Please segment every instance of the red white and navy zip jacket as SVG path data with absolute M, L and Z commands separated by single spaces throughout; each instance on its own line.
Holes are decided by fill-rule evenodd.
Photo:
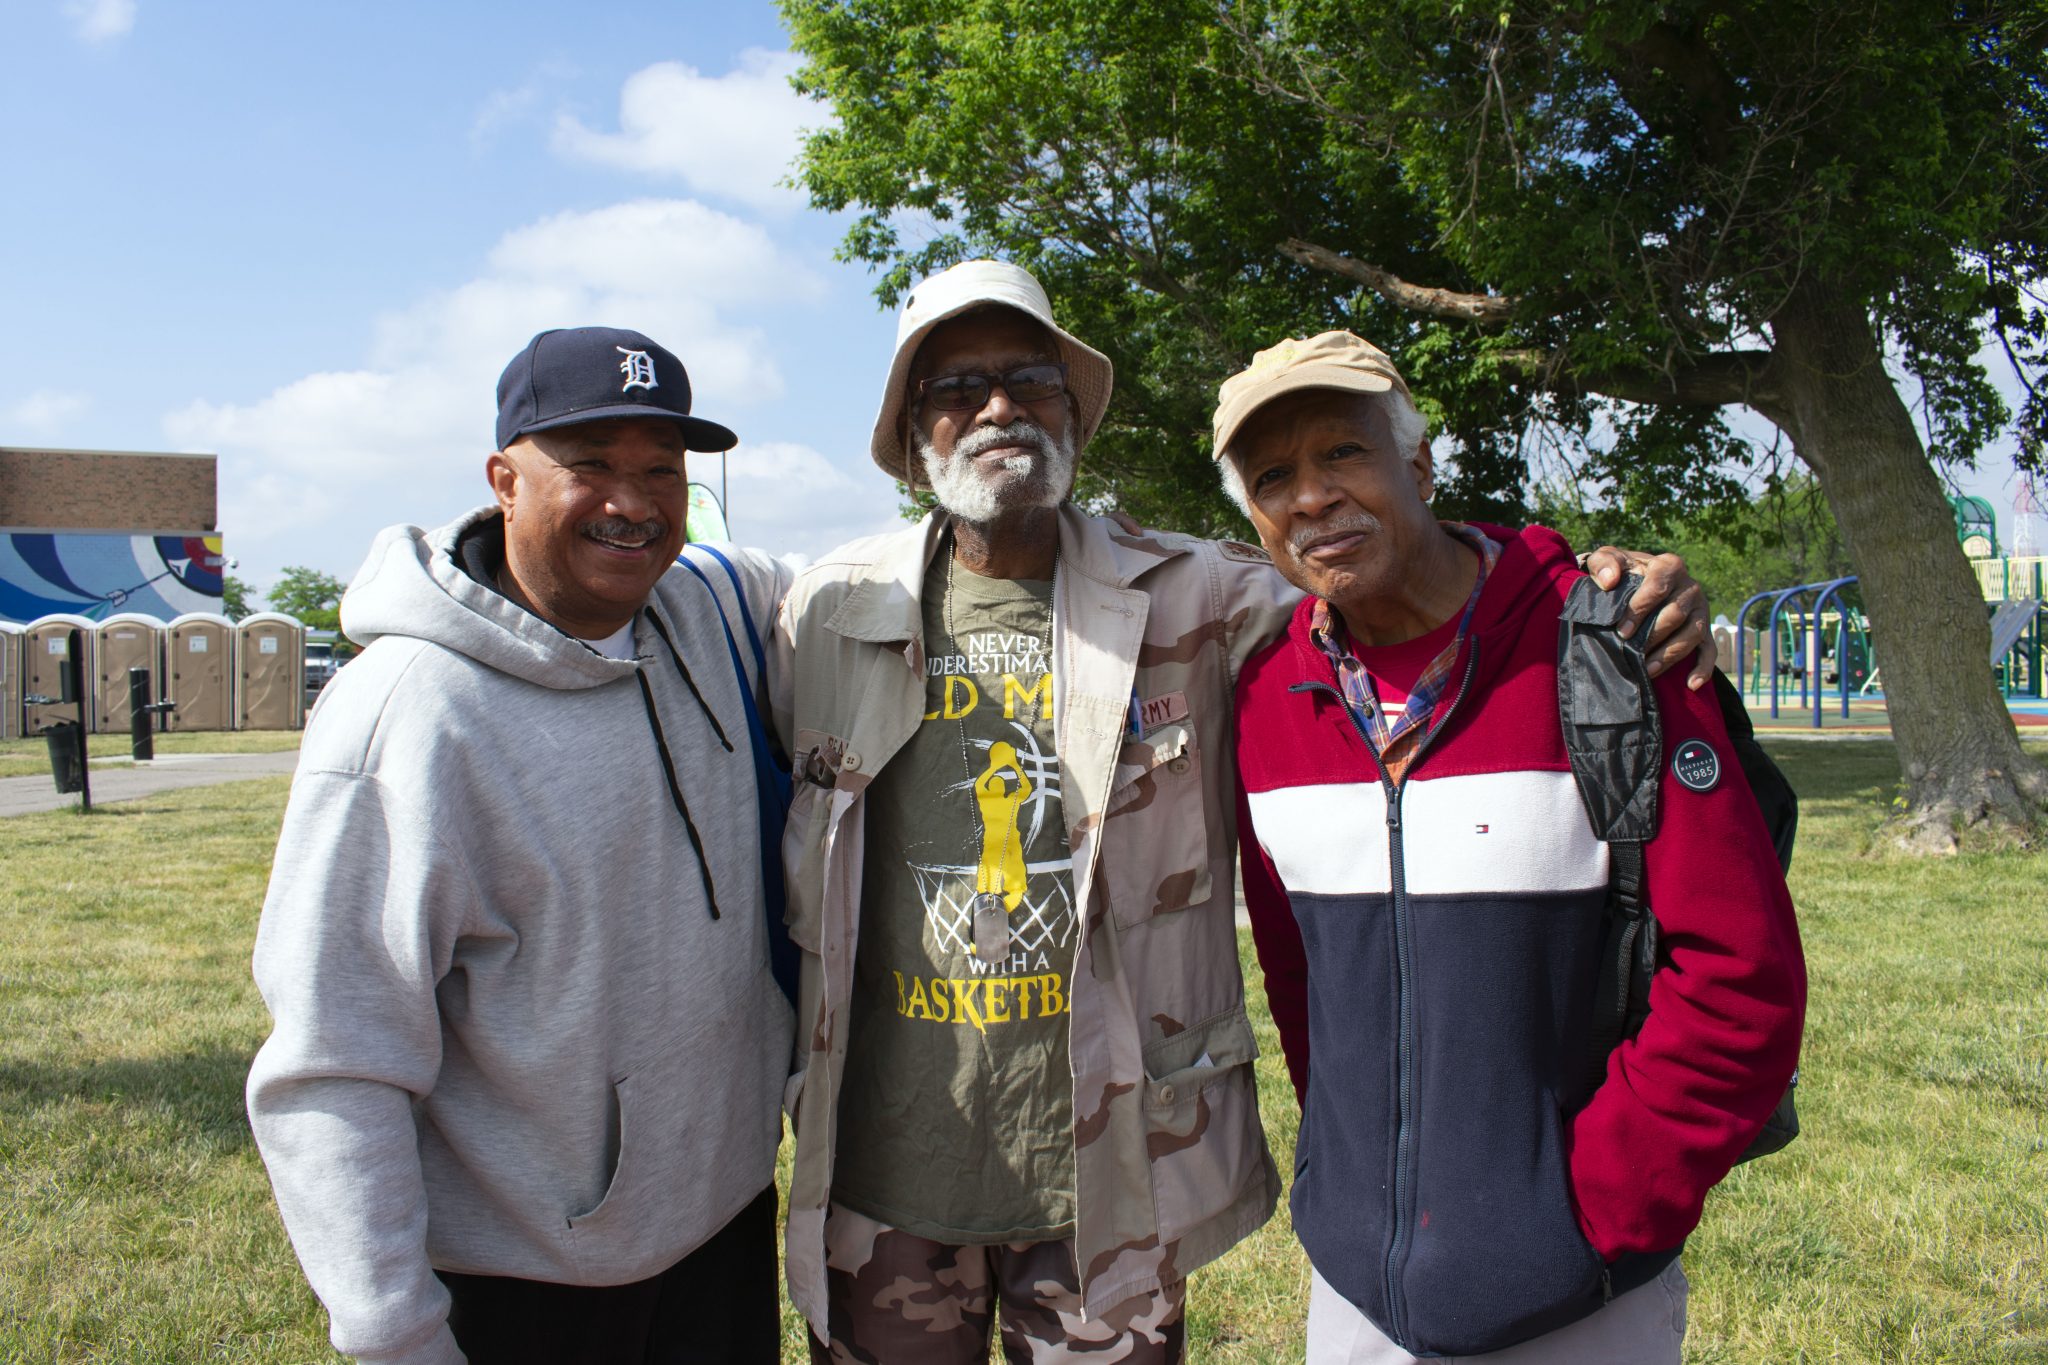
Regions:
M 1669 967 L 1654 976 L 1648 1022 L 1606 1060 L 1606 1076 L 1583 1109 L 1568 1114 L 1561 1099 L 1592 1084 L 1588 1038 L 1609 873 L 1608 847 L 1594 838 L 1569 768 L 1558 717 L 1557 618 L 1577 569 L 1565 542 L 1540 526 L 1519 533 L 1484 527 L 1503 545 L 1430 735 L 1398 791 L 1384 780 L 1369 744 L 1343 704 L 1331 664 L 1308 635 L 1312 600 L 1301 603 L 1287 634 L 1248 661 L 1237 690 L 1240 831 L 1246 901 L 1276 1023 L 1303 1110 L 1292 1199 L 1294 1227 L 1318 1272 L 1390 1336 L 1414 1353 L 1465 1355 L 1495 1350 L 1574 1322 L 1666 1266 L 1700 1219 L 1705 1192 L 1723 1178 L 1781 1096 L 1795 1068 L 1806 992 L 1792 906 L 1764 824 L 1732 753 L 1711 692 L 1689 693 L 1677 669 L 1655 681 L 1666 747 L 1660 830 L 1646 848 L 1648 890 Z M 1678 782 L 1667 756 L 1696 738 L 1719 756 L 1719 780 L 1704 792 Z

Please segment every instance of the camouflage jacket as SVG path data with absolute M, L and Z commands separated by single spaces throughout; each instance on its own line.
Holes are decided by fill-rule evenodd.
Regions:
M 1062 508 L 1054 635 L 1054 713 L 1076 904 L 1084 909 L 1071 986 L 1070 1051 L 1074 1076 L 1076 1253 L 1088 1313 L 1182 1278 L 1264 1224 L 1280 1186 L 1258 1116 L 1234 920 L 1233 691 L 1240 664 L 1283 626 L 1298 597 L 1256 548 L 1152 532 L 1131 536 L 1068 505 Z M 849 544 L 799 575 L 782 608 L 775 640 L 776 717 L 798 780 L 784 842 L 790 929 L 803 954 L 794 1073 L 787 1096 L 797 1138 L 786 1245 L 791 1296 L 821 1337 L 826 1333 L 824 1238 L 861 898 L 866 786 L 917 729 L 925 700 L 920 590 L 947 523 L 942 513 L 911 529 Z M 1145 724 L 1135 739 L 1129 712 L 1135 700 Z

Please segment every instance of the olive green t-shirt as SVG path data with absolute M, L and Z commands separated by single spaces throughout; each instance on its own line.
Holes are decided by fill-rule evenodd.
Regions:
M 928 572 L 924 594 L 925 720 L 869 787 L 861 915 L 832 1198 L 857 1212 L 931 1240 L 954 1244 L 1058 1239 L 1073 1234 L 1072 1074 L 1069 1053 L 1069 980 L 1076 944 L 1070 853 L 1061 799 L 1050 664 L 1052 583 L 984 578 L 955 566 L 948 598 L 948 552 Z

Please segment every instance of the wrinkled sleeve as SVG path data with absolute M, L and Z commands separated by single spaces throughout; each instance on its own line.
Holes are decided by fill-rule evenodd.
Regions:
M 249 1116 L 285 1225 L 312 1287 L 330 1314 L 334 1347 L 367 1362 L 439 1365 L 463 1360 L 446 1325 L 448 1298 L 426 1255 L 427 1205 L 412 1104 L 433 1089 L 441 1062 L 441 1035 L 435 992 L 475 899 L 466 871 L 434 836 L 427 818 L 370 776 L 313 770 L 295 779 L 256 940 L 254 974 L 274 1027 L 255 1060 L 246 1089 Z
M 1659 832 L 1645 849 L 1649 904 L 1656 914 L 1666 966 L 1652 977 L 1649 1015 L 1640 1032 L 1610 1055 L 1605 1082 L 1569 1125 L 1571 1174 L 1582 1230 L 1605 1258 L 1674 1247 L 1697 1226 L 1706 1193 L 1726 1175 L 1781 1097 L 1796 1067 L 1804 1015 L 1806 980 L 1797 924 L 1775 852 L 1728 740 L 1712 690 L 1688 692 L 1679 673 L 1669 672 L 1655 681 L 1666 741 Z M 1669 756 L 1688 739 L 1705 741 L 1720 759 L 1719 782 L 1705 793 L 1677 782 Z
M 1283 633 L 1303 594 L 1280 574 L 1260 551 L 1230 543 L 1212 544 L 1219 581 L 1219 597 L 1228 664 L 1227 684 L 1233 689 L 1244 663 L 1261 648 Z
M 795 596 L 785 591 L 773 619 L 774 625 L 767 646 L 769 658 L 768 669 L 770 722 L 784 753 L 794 753 L 795 658 L 794 653 L 795 626 L 792 616 L 796 606 Z

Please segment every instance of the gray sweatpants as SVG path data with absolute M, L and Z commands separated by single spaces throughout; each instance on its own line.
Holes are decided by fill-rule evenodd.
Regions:
M 1678 1365 L 1685 1328 L 1688 1284 L 1679 1261 L 1675 1261 L 1655 1279 L 1621 1295 L 1590 1316 L 1532 1340 L 1483 1355 L 1432 1359 L 1484 1362 L 1488 1365 Z M 1407 1365 L 1420 1359 L 1394 1343 L 1319 1275 L 1314 1273 L 1307 1327 L 1306 1365 Z

